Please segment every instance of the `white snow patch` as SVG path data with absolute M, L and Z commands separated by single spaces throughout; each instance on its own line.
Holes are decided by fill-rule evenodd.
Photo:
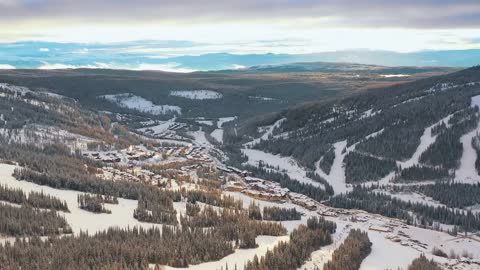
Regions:
M 194 137 L 194 141 L 198 144 L 202 146 L 211 147 L 213 147 L 210 143 L 206 138 L 205 136 L 205 132 L 201 130 L 192 132 L 187 133 L 191 135 Z
M 213 126 L 213 121 L 209 120 L 196 120 L 197 123 L 206 125 L 211 126 Z
M 417 203 L 425 204 L 425 205 L 437 207 L 446 207 L 446 205 L 434 200 L 431 198 L 422 194 L 415 192 L 391 192 L 383 190 L 376 190 L 375 192 L 379 193 L 383 193 L 392 197 L 406 202 Z
M 263 101 L 274 101 L 277 99 L 269 97 L 257 96 L 249 96 L 250 100 L 251 99 Z
M 384 74 L 380 75 L 381 77 L 388 78 L 406 77 L 407 77 L 411 76 L 407 74 Z
M 480 95 L 476 95 L 478 96 L 473 96 L 471 99 L 471 107 L 475 107 L 476 106 L 480 108 Z
M 169 95 L 173 96 L 190 99 L 195 100 L 206 100 L 219 99 L 223 97 L 223 95 L 222 94 L 215 91 L 209 90 L 183 90 L 181 91 L 171 91 Z
M 381 232 L 369 231 L 368 234 L 369 238 L 372 243 L 372 251 L 363 261 L 360 267 L 360 270 L 372 270 L 395 269 L 406 269 L 411 262 L 421 254 L 420 252 L 408 247 L 393 242 L 385 238 Z
M 144 133 L 151 133 L 151 135 L 160 135 L 167 131 L 171 126 L 175 125 L 175 118 L 173 118 L 166 121 L 161 122 L 157 125 L 148 127 L 137 129 L 139 132 Z
M 15 96 L 15 97 L 19 95 L 21 96 L 25 96 L 26 93 L 33 92 L 28 88 L 19 86 L 11 85 L 7 83 L 0 83 L 0 88 L 1 90 L 10 92 L 14 94 Z
M 225 269 L 225 266 L 228 264 L 229 269 L 234 269 L 236 264 L 237 269 L 241 269 L 248 261 L 253 259 L 256 254 L 259 258 L 260 257 L 266 254 L 267 250 L 271 250 L 279 243 L 283 241 L 284 242 L 289 240 L 289 236 L 273 237 L 275 236 L 259 236 L 255 239 L 259 247 L 252 249 L 236 249 L 234 253 L 227 256 L 217 261 L 203 263 L 198 265 L 191 265 L 187 268 L 176 268 L 168 266 L 165 267 L 166 270 L 182 269 L 203 270 L 216 270 Z
M 331 173 L 327 175 L 319 166 L 319 160 L 316 164 L 316 173 L 328 181 L 328 182 L 332 187 L 335 194 L 345 193 L 351 189 L 347 187 L 346 181 L 345 170 L 343 163 L 344 159 L 348 151 L 342 152 L 347 146 L 347 140 L 341 141 L 334 144 L 334 148 L 335 156 L 330 172 Z
M 150 101 L 141 97 L 134 95 L 130 93 L 124 93 L 120 94 L 99 96 L 99 97 L 116 104 L 121 107 L 131 109 L 138 111 L 155 115 L 174 114 L 181 114 L 181 108 L 177 106 L 171 105 L 155 105 Z
M 260 162 L 261 163 L 270 165 L 274 167 L 278 167 L 282 172 L 282 170 L 291 178 L 303 183 L 311 184 L 315 186 L 319 186 L 323 187 L 323 185 L 319 183 L 314 181 L 306 176 L 306 172 L 305 169 L 301 168 L 293 158 L 289 157 L 283 157 L 279 155 L 275 155 L 258 150 L 252 149 L 242 149 L 242 153 L 244 153 L 248 158 L 247 164 L 254 166 L 258 166 Z
M 219 118 L 217 122 L 217 126 L 218 128 L 222 128 L 224 123 L 230 122 L 235 120 L 236 119 L 238 118 L 235 116 L 233 117 L 227 117 Z
M 313 270 L 317 268 L 322 269 L 325 263 L 326 263 L 332 259 L 333 253 L 343 242 L 348 235 L 348 231 L 345 223 L 336 222 L 337 226 L 336 232 L 332 236 L 333 243 L 329 245 L 321 247 L 319 250 L 312 252 L 310 260 L 306 261 L 306 263 L 297 270 L 304 270 L 306 269 Z
M 215 129 L 211 134 L 211 135 L 214 139 L 220 143 L 223 143 L 223 129 Z
M 362 114 L 359 119 L 359 120 L 364 119 L 370 117 L 372 117 L 382 112 L 381 111 L 381 110 L 373 112 L 373 109 L 370 109 L 366 111 L 362 113 Z
M 263 140 L 267 140 L 272 133 L 273 133 L 274 129 L 278 128 L 285 120 L 286 122 L 286 118 L 283 118 L 278 120 L 273 124 L 268 126 L 262 127 L 260 129 L 265 131 L 262 136 L 249 142 L 243 145 L 246 146 L 251 146 L 255 145 L 259 143 Z
M 480 182 L 480 176 L 477 171 L 475 167 L 475 163 L 477 156 L 476 150 L 472 147 L 472 141 L 473 137 L 474 137 L 480 133 L 480 128 L 477 123 L 477 128 L 470 132 L 461 136 L 460 140 L 463 146 L 463 150 L 459 169 L 455 173 L 455 181 L 465 183 L 476 183 Z
M 397 165 L 399 165 L 403 168 L 408 168 L 419 164 L 419 160 L 422 153 L 426 151 L 429 146 L 433 144 L 436 140 L 436 136 L 432 136 L 432 128 L 439 124 L 444 123 L 448 128 L 448 123 L 450 119 L 453 115 L 448 115 L 448 116 L 442 119 L 436 123 L 426 128 L 420 139 L 420 143 L 411 158 L 405 161 L 399 161 L 398 160 Z
M 75 234 L 88 231 L 90 234 L 107 229 L 107 228 L 116 226 L 125 228 L 129 227 L 138 226 L 149 228 L 153 226 L 162 226 L 157 224 L 152 224 L 140 222 L 133 218 L 133 212 L 137 206 L 137 201 L 133 200 L 129 200 L 118 198 L 119 205 L 104 204 L 106 208 L 113 212 L 110 214 L 97 214 L 82 210 L 78 206 L 77 195 L 85 193 L 68 190 L 61 190 L 35 184 L 29 182 L 16 180 L 12 175 L 16 166 L 5 164 L 0 164 L 0 184 L 12 188 L 18 188 L 27 193 L 34 191 L 54 196 L 66 201 L 69 209 L 71 213 L 57 212 L 64 216 Z

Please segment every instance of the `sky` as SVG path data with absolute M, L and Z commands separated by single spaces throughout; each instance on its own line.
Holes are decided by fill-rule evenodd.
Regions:
M 82 67 L 112 67 L 136 69 L 158 69 L 185 72 L 196 69 L 183 63 L 161 60 L 189 56 L 197 56 L 212 53 L 249 54 L 305 54 L 351 50 L 376 50 L 409 53 L 421 51 L 480 49 L 480 0 L 245 0 L 239 1 L 219 0 L 101 0 L 0 0 L 0 55 L 9 61 L 0 59 L 0 68 L 27 67 L 43 68 Z M 228 63 L 233 67 L 242 67 L 242 64 Z M 24 48 L 24 50 L 14 50 L 15 46 Z M 103 62 L 92 62 L 99 57 Z

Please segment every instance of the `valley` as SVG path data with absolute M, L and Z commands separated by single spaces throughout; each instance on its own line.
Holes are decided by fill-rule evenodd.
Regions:
M 476 67 L 430 78 L 423 73 L 410 76 L 391 76 L 392 72 L 371 83 L 325 79 L 326 74 L 274 73 L 264 69 L 263 77 L 247 70 L 235 75 L 214 72 L 186 75 L 183 82 L 171 88 L 180 75 L 98 70 L 102 85 L 96 84 L 92 71 L 78 70 L 43 72 L 0 71 L 0 114 L 0 186 L 5 187 L 0 196 L 0 213 L 19 222 L 0 221 L 0 262 L 8 269 L 65 265 L 69 269 L 81 269 L 92 265 L 118 269 L 328 269 L 342 264 L 335 252 L 353 252 L 350 263 L 362 270 L 407 269 L 412 262 L 422 256 L 434 260 L 440 269 L 471 270 L 480 268 L 480 235 L 478 141 L 480 69 Z M 287 80 L 286 86 L 304 75 L 310 87 L 315 83 L 314 75 L 322 77 L 321 82 L 343 89 L 332 94 L 325 88 L 314 93 L 302 92 L 293 101 L 288 93 L 266 87 L 269 83 Z M 21 192 L 30 195 L 40 193 L 41 208 L 20 202 Z M 58 211 L 49 206 L 49 195 L 65 203 L 69 211 Z M 248 77 L 256 82 L 240 90 L 230 80 L 244 80 Z M 123 72 L 124 85 L 108 81 Z M 164 86 L 170 90 L 151 93 L 146 90 Z M 233 109 L 229 107 L 228 99 L 239 100 Z M 132 86 L 141 78 L 147 86 Z M 353 245 L 366 247 L 356 253 Z M 287 99 L 272 106 L 264 104 Z M 205 86 L 221 85 L 223 89 Z

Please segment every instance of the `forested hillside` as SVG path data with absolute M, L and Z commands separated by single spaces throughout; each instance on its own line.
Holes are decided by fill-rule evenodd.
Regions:
M 131 94 L 160 105 L 178 106 L 182 111 L 182 115 L 187 118 L 198 117 L 216 118 L 237 116 L 246 118 L 261 114 L 278 111 L 303 102 L 320 99 L 336 98 L 357 90 L 377 86 L 384 86 L 448 72 L 456 69 L 431 67 L 419 68 L 402 67 L 396 68 L 354 64 L 317 63 L 315 69 L 289 69 L 270 72 L 260 72 L 256 70 L 220 71 L 216 72 L 174 73 L 146 71 L 106 70 L 92 70 L 86 69 L 45 71 L 47 70 L 0 70 L 0 77 L 3 82 L 29 87 L 34 90 L 45 90 L 73 98 L 88 108 L 104 111 L 133 114 L 143 114 L 138 112 L 117 106 L 98 97 L 106 95 Z M 198 96 L 185 94 L 185 91 L 212 90 L 216 96 L 202 99 Z M 383 74 L 409 73 L 409 76 L 388 78 Z M 171 118 L 171 114 L 156 117 Z
M 339 100 L 318 102 L 289 109 L 278 114 L 258 121 L 249 121 L 232 131 L 226 131 L 225 141 L 236 144 L 260 135 L 256 127 L 272 125 L 279 119 L 285 119 L 275 127 L 267 139 L 261 140 L 250 147 L 274 154 L 293 157 L 301 165 L 312 170 L 317 170 L 316 164 L 319 160 L 319 168 L 328 175 L 334 159 L 333 146 L 336 142 L 346 141 L 347 147 L 345 161 L 347 182 L 361 182 L 378 180 L 396 169 L 396 163 L 402 171 L 402 163 L 410 159 L 415 153 L 421 142 L 421 136 L 427 137 L 424 143 L 428 143 L 426 129 L 433 126 L 431 135 L 433 141 L 421 154 L 419 162 L 427 166 L 435 166 L 441 169 L 458 169 L 462 151 L 461 136 L 476 128 L 479 120 L 478 107 L 471 107 L 473 97 L 480 94 L 480 66 L 459 72 L 380 89 L 376 89 L 360 94 L 355 94 Z M 403 177 L 409 178 L 408 173 L 402 173 Z M 445 176 L 445 172 L 435 173 Z

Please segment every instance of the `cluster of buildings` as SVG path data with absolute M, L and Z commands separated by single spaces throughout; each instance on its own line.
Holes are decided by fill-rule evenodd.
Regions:
M 154 157 L 156 153 L 152 151 L 147 150 L 144 146 L 131 146 L 127 149 L 118 150 L 112 151 L 84 151 L 83 156 L 87 157 L 107 163 L 118 163 L 120 162 L 125 163 L 129 163 L 129 161 L 136 161 L 148 159 Z
M 148 170 L 144 169 L 140 167 L 132 167 L 123 169 L 123 170 L 109 166 L 106 166 L 101 169 L 102 172 L 96 175 L 98 178 L 111 181 L 124 181 L 141 182 L 147 184 L 158 186 L 167 187 L 172 187 L 175 185 L 171 178 L 165 177 Z
M 307 209 L 312 211 L 317 210 L 317 202 L 314 200 L 302 194 L 291 192 L 288 193 L 290 199 L 292 202 L 293 203 L 301 206 Z
M 178 140 L 183 140 L 186 139 L 181 136 L 177 135 L 176 131 L 183 128 L 187 126 L 185 123 L 179 123 L 171 120 L 163 122 L 154 121 L 154 120 L 142 122 L 141 123 L 144 127 L 137 130 L 141 133 L 147 136 L 154 138 L 158 138 Z
M 246 176 L 244 179 L 246 186 L 241 192 L 250 196 L 261 199 L 272 201 L 285 201 L 287 197 L 289 190 L 281 187 L 278 183 L 268 181 L 258 178 Z

